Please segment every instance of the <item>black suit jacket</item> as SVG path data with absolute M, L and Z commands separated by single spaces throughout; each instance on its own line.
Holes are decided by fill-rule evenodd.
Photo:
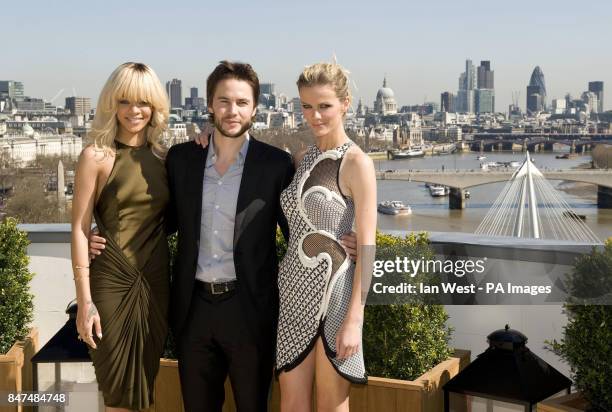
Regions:
M 295 172 L 290 154 L 282 150 L 251 138 L 245 160 L 237 202 L 234 235 L 234 261 L 237 279 L 237 294 L 253 332 L 263 339 L 274 341 L 278 310 L 278 288 L 277 284 L 278 266 L 276 251 L 276 226 L 280 225 L 284 235 L 288 240 L 288 227 L 280 206 L 280 194 L 289 184 Z M 170 320 L 175 336 L 179 337 L 187 318 L 194 286 L 200 238 L 203 178 L 208 148 L 203 149 L 192 141 L 171 147 L 167 155 L 166 162 L 170 192 L 170 205 L 168 211 L 168 220 L 170 227 L 174 226 L 178 232 L 178 248 L 172 279 L 170 310 Z

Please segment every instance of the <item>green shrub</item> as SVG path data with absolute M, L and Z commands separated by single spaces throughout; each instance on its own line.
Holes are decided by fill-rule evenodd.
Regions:
M 413 380 L 440 362 L 447 359 L 453 352 L 448 345 L 452 331 L 447 325 L 448 316 L 443 306 L 422 300 L 409 303 L 367 305 L 364 314 L 363 339 L 365 363 L 369 375 L 396 379 Z M 403 238 L 378 233 L 376 260 L 392 260 L 397 256 L 416 260 L 421 258 L 428 259 L 433 258 L 434 254 L 430 248 L 427 233 L 411 234 Z M 413 284 L 417 278 L 419 282 L 429 283 L 435 280 L 435 275 L 420 273 L 412 279 L 403 274 L 385 273 L 384 277 L 394 277 L 398 279 L 384 282 L 387 284 L 397 284 L 401 281 Z
M 28 327 L 33 317 L 33 297 L 29 292 L 29 283 L 34 276 L 28 269 L 29 258 L 27 254 L 27 247 L 29 243 L 26 233 L 17 228 L 17 221 L 13 218 L 7 218 L 0 223 L 0 354 L 5 354 L 16 341 L 25 338 L 28 332 Z
M 612 305 L 587 305 L 577 302 L 581 298 L 590 298 L 595 291 L 599 296 L 612 293 L 612 240 L 605 243 L 603 251 L 594 250 L 591 254 L 583 256 L 577 260 L 572 272 L 568 277 L 569 299 L 564 308 L 568 318 L 561 341 L 548 342 L 549 348 L 569 363 L 575 385 L 592 405 L 592 411 L 612 411 Z
M 287 244 L 281 231 L 280 228 L 277 228 L 276 235 L 276 247 L 277 255 L 279 263 L 284 256 L 286 252 L 287 248 Z

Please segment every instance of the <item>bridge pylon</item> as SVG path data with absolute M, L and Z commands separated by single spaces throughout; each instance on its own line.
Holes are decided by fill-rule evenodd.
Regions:
M 584 221 L 582 217 L 575 212 L 533 163 L 527 151 L 525 160 L 521 166 L 515 171 L 477 229 L 475 233 L 491 236 L 507 236 L 524 238 L 570 240 L 579 242 L 602 243 Z M 606 193 L 601 194 L 602 202 L 609 202 L 612 207 L 612 188 L 607 188 Z
M 450 187 L 449 198 L 449 209 L 456 210 L 461 209 L 465 209 L 466 205 L 465 190 L 458 188 Z
M 597 204 L 598 208 L 612 209 L 612 188 L 603 186 L 598 186 L 597 193 Z

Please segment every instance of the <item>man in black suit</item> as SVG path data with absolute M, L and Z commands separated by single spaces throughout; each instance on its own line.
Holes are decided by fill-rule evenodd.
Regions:
M 186 411 L 221 411 L 224 400 L 224 381 L 229 374 L 238 411 L 266 411 L 273 366 L 278 308 L 276 237 L 277 223 L 288 240 L 288 228 L 280 204 L 280 195 L 293 178 L 294 168 L 291 156 L 284 151 L 256 140 L 249 133 L 259 94 L 259 80 L 249 64 L 222 61 L 207 78 L 207 94 L 208 108 L 215 126 L 206 148 L 191 141 L 171 147 L 166 158 L 170 199 L 167 222 L 172 231 L 178 230 L 178 247 L 172 282 L 170 324 L 176 338 L 182 393 Z M 100 254 L 102 238 L 91 236 L 91 253 Z M 343 237 L 344 246 L 354 256 L 355 236 Z
M 278 267 L 275 242 L 278 223 L 287 239 L 288 231 L 280 205 L 280 194 L 292 179 L 294 170 L 291 156 L 282 150 L 256 140 L 248 134 L 260 91 L 257 76 L 250 65 L 223 61 L 217 66 L 207 80 L 207 96 L 209 112 L 214 120 L 215 129 L 209 145 L 204 149 L 192 141 L 171 147 L 166 160 L 171 201 L 169 216 L 175 220 L 178 236 L 178 248 L 172 283 L 171 323 L 176 337 L 183 397 L 186 411 L 221 411 L 224 399 L 224 381 L 229 373 L 237 408 L 241 411 L 266 411 L 272 371 L 278 303 L 277 275 Z

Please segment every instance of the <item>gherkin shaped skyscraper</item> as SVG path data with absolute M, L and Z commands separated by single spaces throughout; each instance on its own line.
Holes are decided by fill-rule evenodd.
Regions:
M 529 85 L 532 86 L 536 86 L 540 87 L 541 93 L 541 94 L 546 95 L 546 91 L 544 75 L 540 67 L 536 66 L 533 71 L 531 77 Z
M 527 87 L 527 110 L 528 114 L 534 114 L 538 112 L 546 110 L 546 91 L 544 75 L 540 67 L 536 66 L 532 73 L 529 84 Z

